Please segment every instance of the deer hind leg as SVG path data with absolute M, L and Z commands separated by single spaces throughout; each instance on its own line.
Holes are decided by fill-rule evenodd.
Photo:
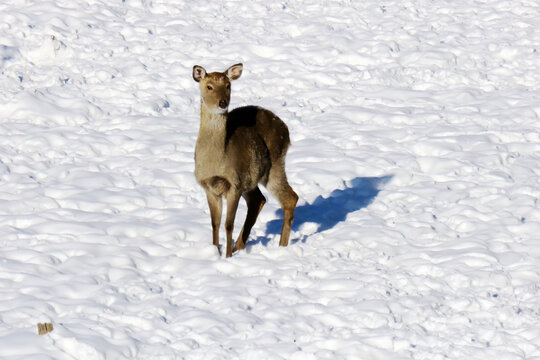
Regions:
M 244 249 L 246 243 L 249 236 L 251 230 L 256 221 L 256 220 L 266 201 L 265 197 L 263 195 L 258 187 L 252 190 L 247 192 L 242 195 L 246 201 L 248 209 L 246 218 L 243 227 L 235 244 L 233 251 L 234 252 L 238 250 Z
M 279 246 L 287 246 L 288 244 L 291 228 L 294 217 L 294 211 L 298 200 L 298 196 L 290 186 L 288 183 L 284 167 L 284 162 L 282 161 L 279 163 L 274 165 L 270 171 L 269 180 L 267 186 L 268 189 L 279 201 L 283 211 L 283 222 Z
M 227 195 L 227 210 L 225 226 L 226 230 L 227 244 L 226 253 L 226 257 L 232 257 L 232 235 L 234 228 L 234 222 L 236 213 L 238 206 L 239 200 L 241 196 L 241 193 L 236 191 L 230 191 Z
M 216 195 L 209 191 L 206 191 L 207 199 L 210 211 L 212 228 L 213 243 L 217 248 L 221 256 L 221 252 L 219 246 L 219 229 L 221 221 L 222 211 L 222 200 L 221 196 Z

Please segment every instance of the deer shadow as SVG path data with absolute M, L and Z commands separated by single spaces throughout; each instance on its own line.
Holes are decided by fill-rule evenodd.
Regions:
M 345 221 L 348 214 L 366 207 L 375 199 L 384 184 L 391 180 L 392 175 L 388 175 L 381 177 L 359 177 L 352 180 L 349 186 L 344 189 L 337 189 L 331 192 L 327 197 L 319 196 L 311 203 L 307 203 L 296 207 L 294 215 L 294 221 L 292 227 L 292 231 L 298 231 L 302 225 L 313 222 L 316 226 L 315 234 L 332 228 L 340 222 Z M 252 244 L 262 243 L 265 247 L 270 240 L 270 235 L 280 234 L 282 225 L 283 217 L 282 210 L 280 209 L 275 212 L 280 217 L 267 223 L 266 232 L 266 236 L 257 238 Z M 291 243 L 299 241 L 306 241 L 307 235 L 300 239 L 291 239 Z

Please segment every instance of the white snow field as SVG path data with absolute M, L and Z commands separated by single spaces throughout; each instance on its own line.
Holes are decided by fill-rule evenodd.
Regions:
M 0 359 L 446 359 L 540 359 L 540 3 L 536 0 L 338 1 L 2 0 L 0 7 Z M 289 125 L 292 143 L 287 159 L 288 178 L 300 197 L 289 247 L 278 247 L 281 218 L 278 201 L 269 195 L 246 249 L 226 260 L 211 243 L 211 223 L 204 192 L 195 181 L 193 154 L 199 123 L 199 90 L 192 78 L 192 65 L 200 64 L 210 71 L 222 71 L 238 61 L 244 64 L 243 76 L 233 83 L 232 107 L 254 104 L 270 108 Z M 54 331 L 38 336 L 37 322 L 52 322 Z M 247 208 L 242 200 L 237 217 L 237 235 Z

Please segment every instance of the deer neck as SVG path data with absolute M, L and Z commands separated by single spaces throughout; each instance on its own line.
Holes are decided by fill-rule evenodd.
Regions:
M 201 103 L 201 120 L 197 144 L 201 147 L 212 147 L 223 148 L 225 143 L 226 131 L 226 125 L 228 113 L 227 112 L 221 113 L 210 112 L 205 105 Z
M 228 113 L 227 111 L 219 113 L 210 111 L 203 102 L 201 105 L 201 130 L 206 129 L 210 130 L 214 132 L 218 132 L 222 131 L 225 132 Z

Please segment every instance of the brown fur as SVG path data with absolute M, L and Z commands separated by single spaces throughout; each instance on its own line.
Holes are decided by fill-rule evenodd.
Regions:
M 283 209 L 284 219 L 280 241 L 280 246 L 287 246 L 298 196 L 288 184 L 285 172 L 285 155 L 290 144 L 288 128 L 277 116 L 270 111 L 259 107 L 251 106 L 241 107 L 228 112 L 230 97 L 230 82 L 241 76 L 243 64 L 237 64 L 232 66 L 223 73 L 215 72 L 208 74 L 201 66 L 193 66 L 193 78 L 199 83 L 201 94 L 201 122 L 195 150 L 195 175 L 198 182 L 205 190 L 210 210 L 213 232 L 213 244 L 219 248 L 219 231 L 222 209 L 222 196 L 227 200 L 227 212 L 225 225 L 227 236 L 227 245 L 226 256 L 231 257 L 233 251 L 243 249 L 253 225 L 266 200 L 258 187 L 259 183 L 263 184 L 279 201 Z M 246 201 L 248 209 L 245 223 L 232 250 L 232 235 L 237 207 L 241 195 Z

